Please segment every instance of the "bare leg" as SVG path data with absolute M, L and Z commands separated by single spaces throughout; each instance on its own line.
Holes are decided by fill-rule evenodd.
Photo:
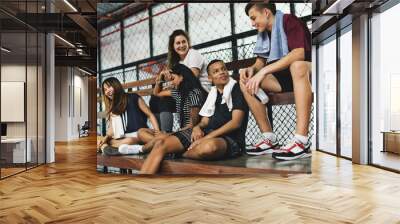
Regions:
M 142 149 L 144 153 L 146 153 L 150 152 L 157 140 L 163 139 L 169 136 L 169 134 L 161 133 L 156 136 L 154 130 L 150 129 L 143 128 L 138 131 L 138 136 L 141 141 L 145 143 L 145 144 Z
M 154 174 L 158 171 L 165 154 L 169 153 L 180 152 L 184 150 L 183 146 L 177 137 L 173 136 L 168 136 L 167 138 L 158 140 L 155 144 L 153 149 L 148 156 L 141 167 L 140 174 Z
M 153 138 L 154 140 L 155 132 L 155 131 L 151 129 L 147 128 L 142 128 L 138 130 L 138 138 L 145 144 L 152 140 Z
M 153 148 L 156 142 L 159 140 L 167 138 L 167 137 L 171 135 L 168 134 L 160 134 L 158 135 L 151 140 L 151 141 L 144 145 L 142 151 L 143 149 L 143 153 L 147 153 L 151 151 Z
M 120 145 L 125 144 L 129 145 L 138 144 L 140 142 L 139 138 L 131 137 L 124 137 L 126 138 L 118 139 L 112 139 L 109 141 L 109 145 L 113 147 L 118 148 Z
M 244 84 L 240 82 L 240 87 L 244 96 L 245 99 L 248 104 L 251 111 L 256 121 L 259 128 L 260 128 L 261 132 L 272 132 L 271 124 L 270 124 L 266 110 L 266 109 L 265 105 L 260 102 L 256 97 L 248 93 L 246 88 Z M 281 87 L 279 83 L 276 79 L 272 74 L 268 74 L 264 79 L 261 84 L 261 87 L 264 91 L 269 92 L 279 92 L 281 91 Z
M 225 154 L 227 150 L 227 146 L 226 141 L 222 138 L 214 138 L 206 140 L 200 145 L 198 145 L 191 150 L 184 152 L 183 157 L 191 159 L 202 160 L 214 160 L 222 158 Z
M 305 136 L 309 135 L 308 134 L 309 123 L 311 111 L 312 97 L 312 93 L 311 84 L 309 78 L 310 73 L 311 69 L 311 63 L 304 61 L 297 61 L 290 65 L 290 69 L 292 76 L 294 88 L 295 103 L 296 109 L 296 133 Z

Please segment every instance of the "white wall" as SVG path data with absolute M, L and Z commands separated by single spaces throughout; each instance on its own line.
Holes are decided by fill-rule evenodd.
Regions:
M 7 122 L 7 138 L 25 138 L 25 134 L 30 139 L 33 162 L 36 162 L 36 158 L 39 158 L 39 163 L 44 163 L 44 144 L 44 133 L 45 135 L 44 126 L 45 122 L 44 117 L 44 83 L 42 70 L 41 66 L 37 67 L 31 65 L 25 66 L 25 63 L 10 63 L 1 65 L 1 81 L 11 81 L 26 82 L 26 108 L 21 108 L 26 111 L 27 118 L 25 122 Z M 2 112 L 12 113 L 9 108 L 1 108 Z M 40 155 L 37 157 L 37 153 Z
M 88 120 L 88 78 L 81 72 L 78 69 L 70 67 L 56 67 L 56 75 L 55 107 L 55 122 L 56 126 L 55 141 L 67 141 L 79 138 L 78 137 L 78 124 L 83 125 L 84 122 Z

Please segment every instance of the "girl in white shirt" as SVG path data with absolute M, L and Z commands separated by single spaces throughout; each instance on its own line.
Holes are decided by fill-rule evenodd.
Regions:
M 180 63 L 185 65 L 192 70 L 193 74 L 198 78 L 203 88 L 207 92 L 209 92 L 211 88 L 211 83 L 208 79 L 208 76 L 206 70 L 206 63 L 202 55 L 196 50 L 191 47 L 190 43 L 190 39 L 188 35 L 185 31 L 181 30 L 176 30 L 169 36 L 168 51 L 168 67 L 171 68 L 175 66 L 176 64 Z

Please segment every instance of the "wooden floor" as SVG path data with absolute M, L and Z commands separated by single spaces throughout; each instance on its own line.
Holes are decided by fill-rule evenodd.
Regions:
M 55 164 L 43 166 L 0 181 L 0 223 L 172 223 L 375 223 L 400 223 L 400 175 L 368 166 L 352 165 L 350 161 L 336 158 L 316 151 L 313 155 L 312 174 L 298 174 L 283 176 L 274 174 L 257 176 L 191 177 L 157 177 L 157 178 L 99 174 L 95 169 L 96 161 L 95 138 L 85 138 L 84 140 L 57 145 Z

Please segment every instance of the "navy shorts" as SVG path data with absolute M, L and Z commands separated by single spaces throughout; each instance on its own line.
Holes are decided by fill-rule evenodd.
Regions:
M 280 85 L 282 89 L 282 92 L 293 92 L 294 88 L 293 87 L 293 81 L 291 73 L 289 68 L 284 69 L 284 70 L 273 73 L 272 75 L 276 78 Z
M 243 153 L 244 150 L 240 147 L 236 141 L 231 138 L 227 136 L 223 136 L 220 138 L 223 138 L 228 146 L 224 158 L 233 158 L 239 156 Z M 192 144 L 191 139 L 192 132 L 193 128 L 190 128 L 185 130 L 173 133 L 172 135 L 178 138 L 181 143 L 185 149 L 186 150 Z M 209 130 L 204 132 L 206 133 L 205 134 L 212 132 Z

